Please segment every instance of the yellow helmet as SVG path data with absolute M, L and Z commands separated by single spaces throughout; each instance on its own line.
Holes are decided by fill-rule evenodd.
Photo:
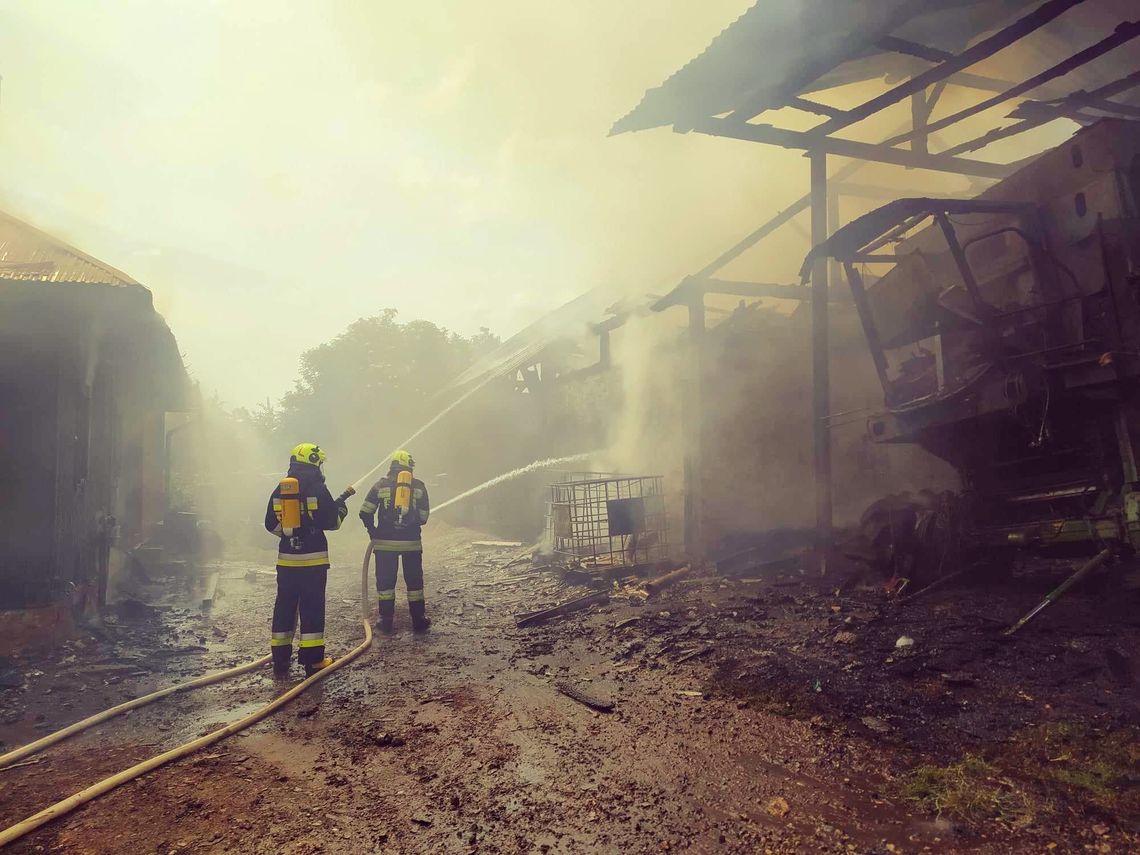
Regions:
M 291 461 L 309 464 L 317 466 L 322 466 L 326 460 L 326 454 L 319 446 L 313 443 L 301 443 L 294 448 L 291 453 Z
M 414 469 L 415 463 L 414 459 L 407 450 L 401 449 L 393 453 L 392 458 L 392 463 L 410 469 Z

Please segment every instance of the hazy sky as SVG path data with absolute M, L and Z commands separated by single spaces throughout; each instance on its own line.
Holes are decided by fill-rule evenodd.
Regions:
M 152 289 L 203 389 L 243 405 L 280 397 L 294 381 L 300 352 L 332 338 L 354 320 L 393 306 L 404 320 L 424 318 L 466 334 L 487 326 L 504 337 L 589 289 L 604 285 L 623 292 L 663 292 L 806 191 L 809 168 L 801 153 L 664 129 L 606 138 L 609 126 L 751 5 L 752 0 L 497 0 L 408 3 L 391 0 L 0 0 L 0 206 L 123 269 Z M 789 281 L 808 247 L 804 232 L 790 227 L 724 272 L 738 278 Z M 964 190 L 964 179 L 872 166 L 903 195 Z M 1063 139 L 1072 129 L 1054 123 L 1034 138 L 1018 137 L 998 159 L 1012 159 Z M 910 117 L 905 101 L 883 114 L 870 137 L 887 135 Z M 999 73 L 1029 74 L 1055 59 L 1052 47 Z M 871 96 L 878 83 L 833 91 L 837 107 Z M 1007 106 L 978 117 L 962 139 L 1003 122 Z M 938 106 L 948 112 L 978 96 L 952 86 Z M 844 201 L 843 218 L 860 213 Z
M 504 336 L 596 284 L 621 283 L 646 291 L 664 288 L 774 210 L 767 159 L 801 168 L 796 155 L 666 130 L 607 139 L 608 126 L 750 5 L 752 0 L 578 0 L 572 3 L 502 0 L 450 2 L 290 2 L 286 0 L 36 0 L 0 0 L 0 205 L 130 273 L 152 289 L 202 387 L 240 405 L 280 396 L 293 381 L 300 351 L 332 337 L 353 320 L 391 306 L 406 320 L 423 317 L 465 333 L 486 325 Z

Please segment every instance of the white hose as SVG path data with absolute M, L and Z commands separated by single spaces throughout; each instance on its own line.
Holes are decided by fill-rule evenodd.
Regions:
M 159 767 L 185 757 L 249 727 L 275 712 L 317 683 L 362 655 L 371 646 L 373 634 L 369 619 L 368 596 L 368 570 L 372 551 L 370 543 L 366 550 L 362 570 L 361 605 L 364 640 L 343 657 L 307 678 L 265 706 L 242 718 L 208 734 L 152 757 L 102 780 L 1 831 L 0 846 L 6 845 L 110 791 Z M 25 756 L 124 711 L 132 704 L 148 703 L 173 692 L 208 684 L 264 665 L 271 657 L 265 657 L 245 665 L 162 690 L 111 709 L 55 733 L 0 758 L 6 765 L 16 759 L 13 755 Z

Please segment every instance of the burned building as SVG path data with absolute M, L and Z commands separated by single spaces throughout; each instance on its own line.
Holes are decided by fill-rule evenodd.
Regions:
M 74 615 L 103 603 L 110 569 L 121 553 L 112 546 L 136 544 L 165 511 L 165 422 L 167 412 L 183 408 L 189 381 L 173 335 L 154 307 L 150 291 L 122 272 L 11 216 L 0 215 L 0 448 L 0 477 L 5 485 L 0 530 L 0 646 L 19 646 L 29 635 L 64 633 Z

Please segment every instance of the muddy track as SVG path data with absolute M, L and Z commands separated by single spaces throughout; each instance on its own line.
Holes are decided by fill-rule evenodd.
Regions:
M 1011 609 L 981 595 L 964 610 L 960 589 L 901 614 L 881 608 L 881 596 L 868 588 L 839 599 L 799 578 L 747 584 L 695 577 L 644 603 L 617 597 L 609 605 L 528 629 L 515 629 L 513 616 L 588 592 L 545 574 L 531 578 L 468 546 L 476 534 L 440 526 L 427 541 L 427 593 L 435 625 L 429 637 L 411 636 L 402 601 L 397 635 L 379 638 L 367 658 L 303 697 L 275 718 L 186 762 L 155 772 L 23 840 L 10 851 L 122 852 L 737 852 L 1042 851 L 1048 845 L 1128 852 L 1135 842 L 1135 817 L 1126 798 L 1112 817 L 1075 801 L 1017 828 L 1003 816 L 973 820 L 935 814 L 901 794 L 900 781 L 921 763 L 946 764 L 974 750 L 998 764 L 1032 725 L 1077 718 L 1109 729 L 1134 725 L 1136 690 L 1102 665 L 1107 652 L 1135 642 L 1138 627 L 1125 621 L 1124 636 L 1073 633 L 1104 602 L 1091 590 L 1057 612 L 1048 630 L 995 647 L 986 629 Z M 61 795 L 268 699 L 276 689 L 265 675 L 256 675 L 144 713 L 53 749 L 39 764 L 0 773 L 3 819 L 13 821 Z M 256 578 L 231 587 L 211 619 L 205 661 L 258 652 L 273 585 Z M 342 649 L 354 638 L 356 574 L 347 561 L 330 578 L 328 636 Z M 558 691 L 559 680 L 615 705 L 603 714 Z M 38 679 L 21 690 L 28 717 L 51 701 Z M 911 653 L 895 653 L 894 642 L 905 631 L 917 640 Z M 29 723 L 22 718 L 0 733 L 9 743 Z M 137 690 L 127 679 L 102 689 Z M 66 721 L 74 710 L 51 710 L 51 718 Z

